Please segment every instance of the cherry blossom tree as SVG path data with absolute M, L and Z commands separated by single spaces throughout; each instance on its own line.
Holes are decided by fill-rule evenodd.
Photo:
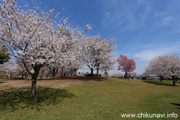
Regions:
M 53 29 L 52 25 L 52 20 L 50 17 L 52 14 L 53 10 L 49 11 L 49 13 L 46 13 L 42 12 L 42 16 L 40 17 L 39 13 L 36 12 L 36 10 L 28 10 L 24 11 L 18 8 L 16 1 L 7 0 L 0 4 L 0 38 L 7 46 L 12 56 L 22 61 L 26 70 L 32 77 L 32 81 L 31 96 L 32 100 L 36 100 L 36 87 L 37 77 L 42 66 L 53 58 L 51 48 L 53 45 L 54 41 L 52 41 L 51 34 Z M 27 66 L 31 66 L 33 70 L 34 71 L 30 71 Z
M 119 56 L 117 60 L 119 65 L 118 68 L 118 70 L 120 70 L 124 72 L 125 72 L 125 78 L 129 77 L 128 76 L 128 71 L 130 75 L 130 72 L 133 72 L 136 68 L 136 64 L 134 60 L 132 59 L 128 59 L 127 56 L 123 55 L 120 55 L 120 58 Z
M 67 73 L 71 72 L 71 75 L 81 67 L 83 66 L 81 65 L 80 65 L 81 51 L 81 45 L 80 47 L 81 40 L 79 40 L 85 36 L 83 34 L 87 31 L 91 29 L 91 25 L 86 25 L 86 29 L 82 32 L 78 31 L 78 32 L 73 29 L 68 29 L 62 32 L 60 27 L 56 30 L 54 39 L 55 38 L 58 38 L 59 40 L 59 36 L 61 39 L 61 35 L 66 35 L 68 39 L 67 40 L 63 39 L 59 45 L 58 43 L 58 51 L 56 47 L 53 48 L 53 50 L 54 54 L 58 55 L 51 64 L 48 64 L 48 67 L 53 77 L 54 78 L 58 72 L 62 73 L 60 75 L 61 77 L 65 77 L 66 73 L 69 72 Z M 71 33 L 67 34 L 70 30 L 71 30 Z M 70 28 L 69 25 L 68 28 Z
M 91 76 L 93 76 L 93 71 L 96 70 L 97 70 L 97 77 L 99 73 L 100 68 L 101 69 L 110 68 L 111 65 L 115 63 L 113 60 L 112 55 L 112 51 L 116 48 L 112 46 L 115 41 L 115 39 L 112 39 L 110 38 L 106 40 L 101 39 L 100 35 L 98 35 L 96 36 L 86 37 L 82 43 L 81 41 L 82 51 L 82 57 L 81 62 L 89 68 L 91 72 Z
M 180 76 L 180 60 L 179 56 L 175 55 L 163 55 L 159 56 L 151 60 L 145 72 L 147 74 L 152 74 L 160 76 L 162 82 L 162 77 L 171 77 L 173 81 L 173 85 L 175 85 L 175 78 L 179 78 Z
M 96 68 L 97 72 L 97 77 L 99 73 L 99 70 L 104 71 L 106 73 L 110 70 L 111 70 L 115 69 L 115 65 L 114 67 L 116 60 L 115 59 L 111 57 L 108 57 L 102 61 L 99 61 L 97 65 L 97 70 Z
M 82 36 L 81 32 L 74 32 L 77 30 L 71 28 L 70 25 L 66 25 L 68 19 L 64 19 L 61 23 L 57 25 L 57 21 L 56 23 L 55 20 L 59 14 L 52 18 L 53 10 L 48 11 L 50 12 L 36 12 L 40 10 L 28 9 L 24 10 L 17 6 L 16 0 L 10 1 L 12 0 L 5 0 L 0 3 L 0 39 L 7 47 L 10 52 L 11 56 L 15 57 L 17 59 L 21 60 L 26 70 L 32 77 L 31 98 L 33 101 L 36 100 L 36 87 L 37 79 L 40 69 L 45 65 L 49 65 L 58 62 L 62 60 L 61 58 L 72 59 L 67 57 L 69 54 L 73 54 L 73 48 L 77 47 L 76 41 L 78 40 L 79 36 Z M 92 28 L 88 24 L 86 27 L 86 31 Z M 55 29 L 54 26 L 58 26 Z M 29 68 L 30 65 L 30 70 Z
M 97 64 L 96 68 L 97 74 L 98 77 L 99 75 L 99 70 L 103 71 L 107 71 L 106 72 L 110 70 L 114 69 L 114 65 L 116 61 L 113 57 L 112 51 L 117 48 L 117 46 L 113 46 L 114 42 L 115 44 L 115 39 L 112 39 L 110 38 L 106 40 L 101 40 L 100 43 L 102 47 L 98 52 L 99 52 L 96 57 Z

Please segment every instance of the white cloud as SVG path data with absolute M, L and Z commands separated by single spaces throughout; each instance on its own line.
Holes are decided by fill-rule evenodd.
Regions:
M 134 29 L 136 29 L 142 26 L 148 18 L 149 14 L 150 14 L 151 8 L 150 4 L 146 1 L 142 0 L 130 2 L 126 1 L 110 0 L 109 0 L 100 1 L 103 3 L 103 8 L 102 13 L 103 11 L 103 16 L 102 21 L 104 28 L 112 29 L 123 28 L 122 30 L 124 31 Z
M 161 25 L 163 26 L 167 26 L 171 24 L 171 22 L 172 24 L 175 19 L 174 17 L 170 16 L 167 17 L 163 18 L 162 21 Z
M 162 46 L 158 45 L 154 45 L 154 47 L 147 49 L 145 49 L 141 51 L 134 54 L 134 58 L 135 57 L 142 61 L 147 61 L 147 62 L 151 60 L 157 56 L 164 54 L 175 54 L 180 52 L 180 48 L 179 45 L 162 45 L 164 46 L 160 45 Z
M 143 46 L 139 52 L 134 52 L 136 53 L 132 56 L 134 57 L 136 61 L 136 65 L 137 67 L 135 71 L 136 72 L 139 74 L 142 74 L 146 68 L 148 64 L 148 62 L 157 56 L 167 54 L 180 54 L 180 42 L 175 42 L 177 43 L 163 44 L 158 44 Z

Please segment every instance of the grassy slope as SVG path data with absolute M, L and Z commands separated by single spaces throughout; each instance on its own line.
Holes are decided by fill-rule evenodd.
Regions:
M 98 82 L 90 83 L 86 85 L 76 86 L 72 87 L 68 87 L 64 90 L 75 95 L 71 98 L 66 98 L 62 101 L 55 105 L 44 106 L 40 109 L 20 109 L 13 112 L 6 110 L 0 112 L 0 119 L 26 119 L 26 120 L 30 119 L 34 119 L 41 120 L 39 119 L 47 120 L 52 119 L 50 120 L 57 119 L 69 119 L 69 120 L 73 119 L 77 120 L 84 119 L 88 120 L 97 119 L 106 120 L 121 119 L 121 113 L 138 113 L 142 112 L 153 113 L 162 113 L 166 112 L 170 113 L 174 112 L 180 114 L 180 106 L 177 105 L 180 104 L 180 86 L 175 86 L 158 85 L 151 83 L 147 83 L 143 81 L 139 80 L 125 80 L 112 78 L 109 80 Z

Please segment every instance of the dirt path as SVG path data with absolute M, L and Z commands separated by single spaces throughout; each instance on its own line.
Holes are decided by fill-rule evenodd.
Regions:
M 93 82 L 96 82 L 92 80 L 84 81 L 86 80 L 76 80 L 66 79 L 64 80 L 38 80 L 37 83 L 37 87 L 41 87 L 56 88 L 62 88 L 66 87 L 71 86 L 81 85 Z M 17 88 L 30 87 L 31 85 L 31 80 L 8 80 L 4 81 L 0 81 L 0 91 L 1 91 L 4 90 L 2 91 L 10 90 L 12 88 Z

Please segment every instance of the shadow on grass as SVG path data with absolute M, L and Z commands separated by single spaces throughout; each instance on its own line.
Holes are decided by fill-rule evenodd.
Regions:
M 0 82 L 0 84 L 3 83 L 5 82 Z
M 172 84 L 160 82 L 152 81 L 147 80 L 143 80 L 144 82 L 157 85 L 170 86 L 174 86 Z
M 107 80 L 107 78 L 105 77 L 100 77 L 92 76 L 94 77 L 86 76 L 87 77 L 81 76 L 73 76 L 71 77 L 65 77 L 62 79 L 69 79 L 78 80 L 87 81 L 87 80 L 100 81 Z
M 9 92 L 2 92 L 1 90 L 0 97 L 0 111 L 8 110 L 9 111 L 14 111 L 19 109 L 23 109 L 26 108 L 39 110 L 44 106 L 50 105 L 52 104 L 54 105 L 59 103 L 63 101 L 63 99 L 68 98 L 72 98 L 74 95 L 63 89 L 53 89 L 41 87 L 37 89 L 37 98 L 36 102 L 34 102 L 30 101 L 30 88 L 22 88 Z
M 38 79 L 41 80 L 65 80 L 67 79 L 70 80 L 68 79 L 72 80 L 76 80 L 89 81 L 100 81 L 107 80 L 107 78 L 105 77 L 92 77 L 86 76 L 88 77 L 80 76 L 69 76 L 71 77 L 67 76 L 66 77 L 62 77 L 64 78 L 60 77 L 53 79 L 52 78 L 48 79 Z
M 174 103 L 170 103 L 173 105 L 177 106 L 177 109 L 180 109 L 180 104 Z

